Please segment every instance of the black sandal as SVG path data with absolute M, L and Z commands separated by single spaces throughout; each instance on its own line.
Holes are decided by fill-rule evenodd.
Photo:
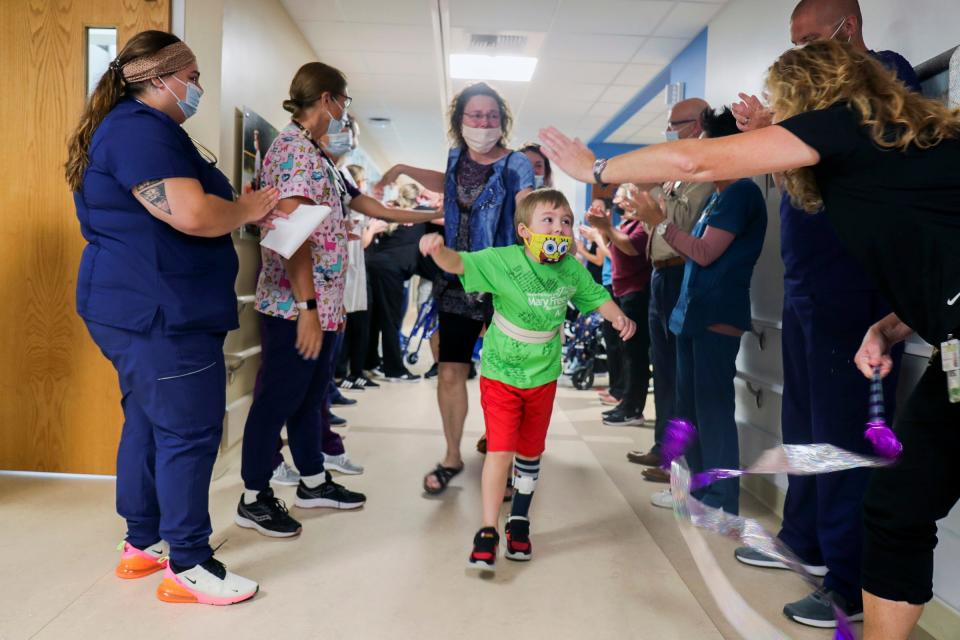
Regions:
M 463 471 L 464 465 L 457 467 L 445 467 L 441 464 L 438 464 L 435 469 L 430 472 L 424 477 L 423 484 L 423 488 L 426 493 L 430 495 L 438 495 L 444 491 L 452 478 L 453 478 Z M 431 489 L 427 483 L 427 479 L 432 475 L 437 481 L 439 488 Z

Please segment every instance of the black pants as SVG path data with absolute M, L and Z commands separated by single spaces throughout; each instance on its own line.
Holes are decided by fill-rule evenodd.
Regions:
M 676 336 L 669 330 L 669 319 L 679 297 L 684 270 L 682 265 L 654 269 L 651 280 L 651 292 L 648 319 L 651 344 L 651 357 L 653 368 L 655 409 L 656 413 L 653 453 L 659 453 L 668 420 L 677 416 L 676 399 L 677 392 L 676 377 L 677 357 Z
M 343 344 L 338 359 L 335 377 L 340 378 L 347 376 L 358 376 L 362 375 L 367 353 L 370 328 L 369 312 L 365 310 L 348 313 Z
M 627 413 L 641 413 L 645 407 L 650 377 L 650 337 L 648 321 L 649 305 L 649 291 L 628 293 L 620 298 L 620 305 L 626 316 L 637 323 L 637 330 L 633 337 L 623 343 L 624 381 L 624 393 L 622 397 L 621 405 Z
M 624 396 L 623 361 L 623 343 L 617 332 L 609 321 L 604 320 L 601 326 L 605 345 L 608 371 L 608 392 L 613 396 L 619 399 Z M 607 286 L 606 288 L 611 295 L 612 300 L 619 305 L 620 301 L 613 296 L 611 288 Z
M 920 605 L 932 599 L 933 551 L 937 542 L 937 520 L 947 516 L 960 497 L 960 478 L 955 469 L 960 451 L 960 404 L 951 404 L 947 398 L 946 377 L 938 354 L 931 361 L 919 382 L 898 414 L 895 430 L 903 445 L 902 457 L 896 466 L 874 471 L 869 483 L 864 503 L 864 532 L 862 582 L 864 590 L 880 598 Z
M 376 253 L 368 256 L 366 261 L 370 310 L 369 351 L 366 358 L 369 364 L 376 360 L 377 342 L 381 342 L 383 371 L 386 376 L 399 376 L 405 372 L 400 345 L 400 333 L 403 317 L 405 284 L 413 275 L 416 265 L 416 246 L 411 246 L 400 249 Z

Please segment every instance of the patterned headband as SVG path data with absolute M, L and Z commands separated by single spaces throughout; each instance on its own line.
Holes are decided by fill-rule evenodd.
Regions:
M 119 69 L 125 82 L 130 83 L 140 82 L 151 78 L 158 77 L 175 73 L 185 68 L 195 61 L 195 56 L 188 46 L 182 42 L 177 42 L 163 48 L 154 54 L 137 58 L 121 65 L 115 59 L 110 65 L 115 70 Z

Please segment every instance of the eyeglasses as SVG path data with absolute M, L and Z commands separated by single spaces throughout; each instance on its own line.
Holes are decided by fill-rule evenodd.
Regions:
M 190 139 L 193 144 L 202 158 L 206 162 L 211 166 L 216 166 L 218 159 L 216 155 L 209 149 L 191 136 Z
M 491 112 L 486 113 L 478 112 L 466 112 L 463 114 L 464 118 L 474 122 L 486 121 L 493 123 L 499 123 L 501 118 L 499 111 Z
M 668 128 L 675 129 L 686 124 L 692 123 L 698 121 L 695 119 L 686 119 L 684 120 L 675 120 L 668 121 Z
M 344 94 L 338 93 L 337 95 L 340 97 L 344 98 L 343 108 L 348 109 L 354 100 L 351 97 Z

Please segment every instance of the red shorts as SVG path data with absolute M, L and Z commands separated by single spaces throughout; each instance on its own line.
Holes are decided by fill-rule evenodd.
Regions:
M 544 452 L 546 436 L 551 417 L 556 391 L 557 381 L 533 388 L 522 389 L 481 376 L 480 378 L 481 404 L 484 414 L 487 439 L 487 451 L 500 451 L 515 452 L 524 458 L 535 458 Z

